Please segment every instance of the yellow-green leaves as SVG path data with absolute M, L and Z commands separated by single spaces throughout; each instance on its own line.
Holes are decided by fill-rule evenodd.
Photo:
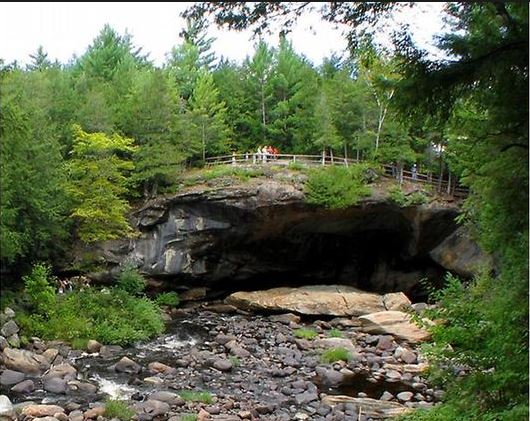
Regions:
M 114 239 L 128 235 L 132 232 L 126 217 L 129 205 L 123 196 L 126 192 L 126 182 L 128 174 L 133 168 L 133 163 L 128 159 L 136 150 L 133 139 L 123 137 L 117 134 L 108 135 L 104 133 L 88 133 L 83 131 L 79 125 L 73 125 L 73 132 L 75 137 L 72 152 L 72 158 L 67 165 L 68 179 L 67 190 L 74 201 L 74 205 L 71 215 L 77 222 L 77 236 L 86 243 Z

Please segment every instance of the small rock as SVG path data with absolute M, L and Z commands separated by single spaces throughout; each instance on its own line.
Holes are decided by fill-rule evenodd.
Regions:
M 172 404 L 177 400 L 178 396 L 176 393 L 174 393 L 167 391 L 157 391 L 159 392 L 152 393 L 149 397 L 149 399 L 156 400 L 168 403 L 168 404 Z
M 0 351 L 2 351 L 9 346 L 8 342 L 6 338 L 0 335 Z
M 288 324 L 292 322 L 294 323 L 298 323 L 301 321 L 301 317 L 292 313 L 287 313 L 283 314 L 273 315 L 269 316 L 269 320 L 274 321 L 272 322 L 277 322 L 288 325 Z
M 150 362 L 148 366 L 149 371 L 153 373 L 169 374 L 173 374 L 177 371 L 175 368 L 159 362 Z
M 66 392 L 66 381 L 67 380 L 56 377 L 52 377 L 43 380 L 43 389 L 49 392 L 61 394 Z
M 123 372 L 131 374 L 136 374 L 140 372 L 141 371 L 141 367 L 139 364 L 132 360 L 127 357 L 124 357 L 118 361 L 114 367 L 115 371 L 119 372 Z
M 389 401 L 393 399 L 394 397 L 395 396 L 391 393 L 387 391 L 386 391 L 381 395 L 380 400 L 385 401 Z
M 244 419 L 252 419 L 252 413 L 250 411 L 246 411 L 246 410 L 244 411 L 240 411 L 238 414 L 239 418 Z
M 2 328 L 0 330 L 0 334 L 5 337 L 8 337 L 18 332 L 19 332 L 19 328 L 15 321 L 13 320 L 9 320 L 8 322 L 4 324 Z
M 213 366 L 215 368 L 218 370 L 225 372 L 226 371 L 230 371 L 233 367 L 233 366 L 230 360 L 222 359 L 218 359 L 214 361 Z
M 21 414 L 32 417 L 36 417 L 53 416 L 58 413 L 64 413 L 64 409 L 62 407 L 55 405 L 28 405 L 23 408 Z
M 99 353 L 103 345 L 97 341 L 92 339 L 90 340 L 88 340 L 86 348 L 89 353 Z
M 45 351 L 41 354 L 51 363 L 52 363 L 59 353 L 59 350 L 55 348 L 50 348 Z
M 413 393 L 408 391 L 406 391 L 404 392 L 398 393 L 396 397 L 397 397 L 397 399 L 403 402 L 407 402 L 411 400 L 413 396 Z
M 392 336 L 388 335 L 383 335 L 379 337 L 379 340 L 376 346 L 377 349 L 384 350 L 388 350 L 392 349 L 394 345 Z
M 0 384 L 6 386 L 13 385 L 18 383 L 24 380 L 25 376 L 25 374 L 21 372 L 7 369 L 5 370 L 4 370 L 0 376 Z
M 35 388 L 34 382 L 33 381 L 28 379 L 21 382 L 12 387 L 10 390 L 14 392 L 19 393 L 25 394 L 33 392 Z
M 105 407 L 103 406 L 96 406 L 98 407 L 91 408 L 84 412 L 84 418 L 87 419 L 92 419 L 100 417 L 98 416 L 103 416 L 105 412 Z
M 4 395 L 0 395 L 0 419 L 4 419 L 8 420 L 13 419 L 16 417 L 13 405 L 8 397 Z
M 11 307 L 6 307 L 4 311 L 5 316 L 9 318 L 14 318 L 15 316 L 15 311 L 10 308 Z

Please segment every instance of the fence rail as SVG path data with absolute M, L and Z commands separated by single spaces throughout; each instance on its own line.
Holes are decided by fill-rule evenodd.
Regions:
M 230 155 L 225 155 L 206 158 L 206 166 L 223 165 L 271 165 L 288 166 L 294 164 L 298 164 L 306 166 L 326 166 L 333 165 L 348 166 L 361 162 L 360 160 L 344 157 L 325 155 L 281 154 L 235 153 Z M 422 173 L 414 173 L 390 164 L 383 164 L 384 176 L 388 178 L 394 178 L 398 180 L 400 184 L 405 180 L 424 184 L 431 185 L 439 192 L 443 192 L 454 197 L 465 198 L 469 193 L 469 189 L 459 185 L 457 180 L 451 177 L 451 174 L 445 179 L 431 173 L 426 174 Z

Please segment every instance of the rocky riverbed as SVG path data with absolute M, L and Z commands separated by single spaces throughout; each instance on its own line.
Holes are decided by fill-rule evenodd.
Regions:
M 423 376 L 428 365 L 419 354 L 413 341 L 404 340 L 402 335 L 376 334 L 373 325 L 363 323 L 358 317 L 307 316 L 303 317 L 290 313 L 268 315 L 252 314 L 222 302 L 201 302 L 171 312 L 166 333 L 151 342 L 128 347 L 102 346 L 92 341 L 86 351 L 75 350 L 58 342 L 45 343 L 34 337 L 25 350 L 18 349 L 3 341 L 0 407 L 0 420 L 35 419 L 46 421 L 80 421 L 90 419 L 104 420 L 105 401 L 110 398 L 126 399 L 137 420 L 179 420 L 192 413 L 200 420 L 375 420 L 387 418 L 420 407 L 430 407 L 443 396 L 443 391 L 431 388 Z M 338 347 L 348 349 L 349 361 L 322 362 L 324 350 Z M 311 329 L 317 333 L 313 339 L 302 338 L 300 328 Z M 13 323 L 9 322 L 8 333 L 16 335 Z M 191 396 L 184 391 L 198 392 Z

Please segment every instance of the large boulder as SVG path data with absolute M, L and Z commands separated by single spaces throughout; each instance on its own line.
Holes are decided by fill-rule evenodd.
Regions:
M 37 375 L 41 374 L 49 368 L 50 362 L 44 357 L 42 355 L 36 354 L 30 351 L 10 348 L 5 348 L 3 351 L 3 358 L 5 366 L 9 369 L 27 374 Z
M 429 253 L 432 259 L 445 268 L 461 276 L 470 277 L 477 272 L 479 268 L 491 265 L 492 261 L 491 257 L 483 252 L 476 243 L 471 238 L 465 227 L 460 227 L 449 236 L 443 240 L 440 244 Z
M 412 410 L 412 409 L 398 403 L 368 398 L 358 398 L 341 395 L 328 395 L 322 397 L 322 403 L 333 407 L 338 404 L 347 404 L 356 407 L 357 411 L 362 413 L 364 415 L 376 419 L 393 418 L 404 414 Z
M 386 310 L 385 303 L 385 295 L 365 292 L 350 286 L 336 285 L 317 285 L 295 288 L 284 287 L 250 292 L 242 291 L 234 293 L 227 297 L 226 302 L 242 309 L 252 311 L 262 311 L 281 312 L 290 311 L 307 315 L 357 316 Z M 404 305 L 411 302 L 402 294 L 398 296 L 392 293 L 392 299 L 387 300 L 394 305 Z
M 364 332 L 372 334 L 389 334 L 412 343 L 422 342 L 430 339 L 430 333 L 413 322 L 410 315 L 406 313 L 398 311 L 383 311 L 365 315 L 358 318 L 361 322 L 361 328 Z

